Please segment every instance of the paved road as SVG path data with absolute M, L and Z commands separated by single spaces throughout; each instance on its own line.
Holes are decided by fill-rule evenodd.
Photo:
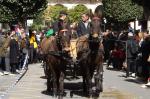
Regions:
M 17 83 L 21 78 L 22 76 L 23 78 L 24 73 L 25 75 L 26 70 L 24 70 L 23 69 L 22 74 L 18 74 L 12 75 L 14 74 L 8 75 L 6 75 L 0 76 L 0 99 L 6 95 L 9 91 L 11 88 L 12 90 L 13 86 L 14 88 Z
M 132 77 L 128 78 L 125 78 L 121 76 L 126 74 L 125 73 L 117 71 L 107 70 L 105 70 L 104 75 L 104 84 L 106 85 L 103 85 L 107 87 L 105 88 L 111 88 L 116 89 L 124 93 L 129 93 L 130 95 L 136 97 L 134 98 L 129 98 L 130 99 L 150 99 L 149 96 L 150 98 L 150 89 L 148 88 L 144 88 L 140 87 L 145 83 L 143 82 L 139 79 L 133 79 Z M 124 98 L 124 99 L 128 99 L 128 98 Z M 120 99 L 119 97 L 118 99 Z
M 141 83 L 137 81 L 130 78 L 128 79 L 126 79 L 123 77 L 120 76 L 124 73 L 121 72 L 109 70 L 105 70 L 104 75 L 104 92 L 100 94 L 100 95 L 99 99 L 148 99 L 148 98 L 150 95 L 149 89 L 144 89 L 140 87 L 141 85 Z M 10 89 L 8 93 L 3 99 L 52 99 L 54 98 L 50 95 L 46 93 L 46 79 L 41 78 L 44 76 L 44 75 L 42 66 L 39 64 L 31 64 L 33 65 L 29 65 L 29 69 L 25 75 L 14 88 Z M 71 81 L 65 80 L 65 92 L 67 93 L 66 97 L 63 98 L 66 99 L 70 99 L 70 90 L 81 89 L 81 79 L 77 79 L 79 80 L 75 80 Z M 87 98 L 82 96 L 82 91 L 78 90 L 74 95 L 72 99 L 87 99 Z

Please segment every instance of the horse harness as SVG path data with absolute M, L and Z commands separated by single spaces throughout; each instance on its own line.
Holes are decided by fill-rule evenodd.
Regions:
M 58 51 L 48 51 L 47 55 L 51 55 L 63 60 L 67 60 L 66 61 L 70 60 L 70 55 L 69 57 L 68 52 L 63 50 L 63 45 L 61 41 L 62 41 L 62 37 L 58 35 L 57 37 L 56 35 L 56 46 L 58 47 Z

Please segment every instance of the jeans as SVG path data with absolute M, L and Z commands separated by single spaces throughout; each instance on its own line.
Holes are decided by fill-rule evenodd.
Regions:
M 0 65 L 2 70 L 5 71 L 10 72 L 10 64 L 9 57 L 1 57 L 0 60 Z
M 127 61 L 127 65 L 126 76 L 128 77 L 130 72 L 135 73 L 136 73 L 136 60 L 131 58 L 128 58 Z

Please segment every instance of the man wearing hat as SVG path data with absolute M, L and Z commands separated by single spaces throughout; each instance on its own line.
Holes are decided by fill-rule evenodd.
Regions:
M 133 75 L 134 73 L 134 77 L 136 72 L 136 67 L 135 60 L 137 55 L 138 49 L 138 45 L 136 41 L 135 42 L 133 33 L 129 32 L 128 34 L 127 47 L 127 64 L 126 77 L 129 77 L 131 73 Z
M 68 22 L 67 17 L 67 13 L 64 11 L 60 11 L 58 20 L 56 20 L 56 23 L 55 21 L 53 25 L 54 33 L 57 34 L 61 32 L 67 32 L 69 30 L 70 26 L 70 24 Z
M 61 11 L 59 14 L 59 18 L 58 19 L 53 25 L 54 34 L 57 35 L 61 36 L 61 37 L 65 38 L 65 39 L 68 43 L 69 45 L 71 35 L 70 37 L 71 30 L 70 25 L 70 24 L 67 18 L 67 13 L 65 11 Z

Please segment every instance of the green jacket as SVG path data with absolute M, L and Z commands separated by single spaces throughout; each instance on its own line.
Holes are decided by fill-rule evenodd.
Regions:
M 53 29 L 49 29 L 46 33 L 46 36 L 47 38 L 53 35 L 54 33 Z

